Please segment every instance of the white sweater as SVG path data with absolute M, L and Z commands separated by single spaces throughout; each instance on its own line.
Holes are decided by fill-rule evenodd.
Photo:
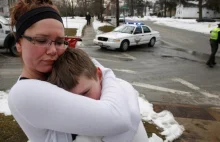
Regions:
M 129 131 L 132 127 L 131 116 L 126 95 L 120 86 L 111 70 L 102 67 L 103 77 L 102 96 L 100 100 L 95 100 L 82 96 L 73 94 L 47 82 L 33 79 L 19 80 L 11 89 L 8 100 L 10 109 L 14 117 L 31 142 L 72 142 L 71 134 L 74 134 L 90 136 L 106 136 L 108 142 L 108 137 Z
M 138 92 L 127 82 L 123 80 L 119 79 L 118 80 L 119 84 L 120 82 L 120 87 L 123 88 L 125 95 L 126 93 L 127 98 L 127 102 L 129 106 L 130 109 L 129 110 L 131 114 L 131 118 L 132 126 L 129 130 L 129 131 L 122 134 L 114 135 L 116 136 L 98 137 L 81 136 L 77 136 L 75 141 L 73 142 L 104 142 L 108 141 L 115 142 L 148 142 L 148 137 L 145 129 L 143 125 L 142 121 L 139 121 L 140 111 L 138 103 Z

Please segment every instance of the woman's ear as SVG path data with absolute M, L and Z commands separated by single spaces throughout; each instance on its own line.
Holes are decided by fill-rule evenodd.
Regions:
M 102 72 L 100 68 L 98 66 L 97 68 L 97 73 L 98 79 L 101 83 L 102 79 Z
M 22 48 L 19 40 L 17 43 L 16 41 L 16 48 L 19 53 L 23 52 L 22 51 Z

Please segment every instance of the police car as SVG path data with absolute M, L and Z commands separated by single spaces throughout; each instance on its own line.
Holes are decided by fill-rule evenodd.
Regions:
M 153 47 L 158 40 L 160 40 L 160 35 L 158 31 L 156 31 L 152 30 L 149 26 L 145 25 L 142 23 L 136 23 L 132 22 L 134 23 L 127 23 L 115 28 L 112 32 L 110 32 L 102 34 L 97 35 L 95 39 L 93 40 L 94 44 L 99 45 L 101 48 L 114 49 L 120 48 L 122 52 L 127 50 L 129 46 L 134 46 L 144 44 L 148 44 L 148 46 Z

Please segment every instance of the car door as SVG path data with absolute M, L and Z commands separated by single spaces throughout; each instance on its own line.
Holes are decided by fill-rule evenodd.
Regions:
M 143 39 L 144 35 L 143 34 L 142 27 L 141 26 L 137 26 L 133 34 L 134 36 L 133 35 L 134 41 L 136 44 L 137 45 L 143 44 Z
M 146 26 L 142 26 L 143 32 L 143 36 L 144 34 L 143 39 L 143 43 L 145 44 L 149 43 L 150 39 L 152 38 L 152 34 L 150 29 Z

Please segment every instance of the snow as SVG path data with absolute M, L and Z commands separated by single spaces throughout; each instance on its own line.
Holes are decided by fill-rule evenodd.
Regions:
M 155 16 L 146 16 L 142 18 L 136 17 L 126 17 L 126 21 L 151 21 L 155 23 L 156 24 L 161 25 L 183 29 L 191 31 L 199 32 L 205 34 L 209 34 L 212 29 L 216 27 L 219 22 L 197 22 L 196 19 L 184 19 L 166 18 L 159 18 Z M 78 28 L 76 37 L 77 36 L 82 36 L 82 31 L 86 23 L 85 17 L 74 17 L 74 19 L 70 18 L 72 17 L 67 17 L 67 25 L 66 22 L 66 17 L 62 17 L 63 21 L 65 27 L 72 28 Z M 111 24 L 104 22 L 102 23 L 96 20 L 96 18 L 94 18 L 93 27 L 96 32 L 96 34 L 100 34 L 102 32 L 98 31 L 98 29 L 100 26 L 109 25 Z
M 155 16 L 146 16 L 142 18 L 135 17 L 129 18 L 131 17 L 126 17 L 126 20 L 133 21 L 153 21 L 155 24 L 169 26 L 169 27 L 173 27 L 181 29 L 185 29 L 186 30 L 198 32 L 206 34 L 209 34 L 212 29 L 218 26 L 216 25 L 220 22 L 197 22 L 196 19 L 184 19 L 166 18 L 159 18 Z
M 172 141 L 177 138 L 183 133 L 184 129 L 185 128 L 177 123 L 179 122 L 176 122 L 172 114 L 168 111 L 166 111 L 166 110 L 159 113 L 154 112 L 153 107 L 153 105 L 151 104 L 146 100 L 141 97 L 138 98 L 142 117 L 142 119 L 150 123 L 152 123 L 163 130 L 163 131 L 160 133 L 166 137 L 166 138 L 165 142 Z M 0 113 L 4 113 L 6 115 L 11 115 L 10 108 L 9 110 L 8 103 L 8 92 L 10 91 L 3 92 L 5 91 L 0 91 Z M 151 142 L 160 142 L 154 140 L 160 139 L 157 136 L 153 135 L 154 136 L 150 138 L 151 140 Z
M 11 115 L 10 108 L 9 110 L 8 104 L 8 100 L 7 102 L 8 98 L 8 91 L 4 92 L 5 91 L 0 91 L 0 113 L 4 113 L 6 115 Z
M 76 36 L 82 37 L 80 36 L 82 36 L 82 32 L 83 28 L 86 24 L 87 22 L 85 18 L 86 17 L 77 17 L 77 16 L 73 18 L 71 17 L 62 17 L 62 18 L 64 25 L 65 28 L 77 28 L 77 32 Z

